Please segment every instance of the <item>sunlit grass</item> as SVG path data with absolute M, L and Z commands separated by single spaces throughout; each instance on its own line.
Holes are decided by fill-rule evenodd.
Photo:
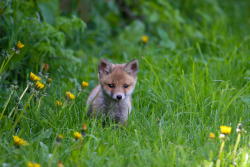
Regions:
M 107 166 L 115 166 L 118 162 L 123 166 L 163 166 L 167 165 L 172 166 L 225 166 L 232 165 L 249 166 L 248 133 L 241 134 L 237 124 L 241 121 L 247 128 L 249 115 L 246 104 L 242 100 L 249 92 L 250 87 L 248 83 L 241 87 L 236 81 L 235 85 L 224 78 L 231 79 L 222 72 L 214 71 L 213 66 L 218 62 L 214 60 L 206 65 L 190 57 L 186 60 L 179 56 L 162 58 L 158 61 L 149 51 L 153 48 L 143 48 L 143 58 L 138 55 L 141 63 L 138 84 L 133 97 L 134 108 L 126 127 L 118 127 L 112 123 L 103 127 L 102 121 L 86 118 L 86 100 L 89 92 L 94 85 L 79 81 L 78 87 L 66 87 L 55 80 L 41 88 L 37 82 L 46 83 L 47 74 L 40 73 L 39 81 L 37 81 L 38 76 L 30 75 L 31 82 L 27 78 L 27 86 L 18 90 L 19 100 L 16 105 L 6 104 L 5 108 L 12 108 L 10 113 L 3 108 L 1 120 L 3 127 L 0 132 L 4 134 L 3 141 L 0 145 L 2 158 L 1 163 L 18 163 L 24 165 L 30 162 L 37 162 L 43 166 L 53 166 L 57 164 L 85 166 L 99 166 L 103 163 Z M 24 148 L 13 147 L 9 139 L 14 135 L 23 136 L 30 143 Z M 9 159 L 5 154 L 11 154 L 16 158 Z M 231 64 L 226 64 L 223 68 L 230 68 Z M 11 100 L 13 96 L 9 96 L 6 102 Z M 230 76 L 233 80 L 239 76 Z M 97 66 L 96 63 L 88 67 Z M 77 94 L 70 93 L 69 89 Z M 57 90 L 61 90 L 58 95 Z

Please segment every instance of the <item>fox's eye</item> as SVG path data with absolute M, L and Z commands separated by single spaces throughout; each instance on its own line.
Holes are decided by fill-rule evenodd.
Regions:
M 115 88 L 115 84 L 109 84 L 107 85 L 111 88 Z
M 124 88 L 128 88 L 130 86 L 126 84 L 123 85 Z

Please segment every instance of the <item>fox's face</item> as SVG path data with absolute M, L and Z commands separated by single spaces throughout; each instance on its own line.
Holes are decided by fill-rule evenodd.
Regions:
M 99 65 L 99 79 L 102 89 L 106 95 L 110 96 L 112 99 L 117 100 L 122 100 L 131 95 L 134 89 L 137 79 L 138 65 L 138 61 L 134 60 L 126 64 L 112 64 L 105 60 L 101 60 L 101 61 Z

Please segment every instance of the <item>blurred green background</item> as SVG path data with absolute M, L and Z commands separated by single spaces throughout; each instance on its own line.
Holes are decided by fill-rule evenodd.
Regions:
M 94 57 L 97 59 L 104 57 L 111 59 L 126 60 L 130 58 L 136 58 L 138 54 L 137 46 L 142 35 L 148 35 L 150 39 L 150 45 L 161 49 L 165 49 L 173 52 L 177 52 L 182 49 L 193 47 L 198 43 L 205 56 L 219 56 L 224 53 L 217 52 L 220 47 L 220 41 L 222 37 L 228 36 L 228 40 L 235 40 L 231 37 L 242 39 L 248 35 L 250 11 L 250 2 L 246 0 L 235 1 L 233 0 L 222 1 L 216 0 L 168 0 L 155 0 L 151 1 L 145 0 L 65 0 L 2 0 L 0 3 L 0 51 L 1 53 L 0 62 L 4 60 L 6 50 L 13 48 L 19 40 L 26 45 L 21 53 L 13 58 L 8 65 L 1 76 L 1 82 L 12 81 L 22 82 L 26 78 L 26 74 L 30 71 L 38 72 L 43 63 L 49 63 L 51 68 L 52 75 L 63 70 L 63 75 L 72 77 L 77 70 L 68 70 L 75 66 L 82 67 L 82 64 L 90 63 L 88 57 Z M 193 55 L 197 56 L 198 50 Z

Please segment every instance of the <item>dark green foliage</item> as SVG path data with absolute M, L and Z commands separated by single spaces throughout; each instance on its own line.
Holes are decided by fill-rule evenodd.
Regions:
M 58 15 L 59 10 L 56 6 L 58 1 L 28 1 L 24 0 L 20 1 L 12 0 L 10 1 L 4 1 L 3 4 L 4 8 L 2 8 L 3 12 L 0 16 L 2 21 L 0 23 L 3 36 L 0 41 L 0 45 L 5 47 L 0 49 L 3 52 L 11 49 L 16 46 L 17 41 L 22 41 L 25 46 L 19 55 L 14 56 L 7 68 L 12 72 L 11 77 L 15 78 L 15 74 L 21 75 L 22 79 L 26 72 L 33 71 L 39 71 L 39 69 L 43 63 L 48 63 L 52 65 L 52 67 L 58 68 L 58 66 L 65 65 L 65 61 L 69 60 L 76 64 L 76 59 L 74 58 L 76 54 L 72 47 L 73 42 L 78 41 L 82 36 L 86 24 L 79 18 L 73 16 L 71 17 L 66 17 Z M 1 56 L 1 60 L 5 59 Z

